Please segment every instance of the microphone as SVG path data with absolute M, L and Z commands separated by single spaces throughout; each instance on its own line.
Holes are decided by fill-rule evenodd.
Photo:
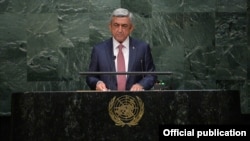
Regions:
M 114 76 L 112 75 L 110 75 L 109 78 L 109 83 L 110 87 L 109 85 L 109 90 L 113 90 L 114 89 L 112 84 L 114 83 L 113 78 L 114 80 Z M 116 66 L 111 65 L 111 70 L 116 70 L 115 67 Z M 116 56 L 114 55 L 113 54 L 112 59 L 114 62 L 115 62 Z M 111 64 L 113 64 L 112 62 Z M 116 63 L 114 63 L 114 64 L 115 64 Z
M 140 60 L 141 66 L 141 71 L 143 72 L 144 71 L 143 66 L 143 60 L 142 59 Z

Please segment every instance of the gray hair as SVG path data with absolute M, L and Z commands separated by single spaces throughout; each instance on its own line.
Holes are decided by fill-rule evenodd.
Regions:
M 112 17 L 129 17 L 129 18 L 132 24 L 133 22 L 133 14 L 129 11 L 127 9 L 121 8 L 117 8 L 119 9 L 115 9 L 111 15 L 110 22 L 112 21 Z

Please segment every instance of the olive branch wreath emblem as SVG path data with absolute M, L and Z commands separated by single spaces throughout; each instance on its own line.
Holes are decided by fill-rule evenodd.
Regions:
M 116 98 L 116 96 L 114 97 L 110 100 L 108 108 L 109 114 L 111 118 L 115 123 L 115 125 L 123 127 L 123 126 L 128 125 L 129 127 L 137 125 L 144 113 L 144 104 L 140 98 L 137 95 L 135 99 L 134 97 L 127 95 L 126 95 Z

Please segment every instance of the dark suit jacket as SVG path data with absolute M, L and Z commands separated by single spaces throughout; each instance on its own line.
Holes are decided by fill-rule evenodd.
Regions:
M 132 72 L 141 71 L 150 72 L 155 71 L 155 67 L 152 56 L 150 47 L 147 43 L 140 41 L 130 37 L 129 50 L 129 55 L 128 72 Z M 89 66 L 89 72 L 116 72 L 115 65 L 115 60 L 114 62 L 115 57 L 113 51 L 113 45 L 112 38 L 109 39 L 93 47 L 91 55 L 91 58 Z M 156 81 L 157 77 L 158 76 L 149 74 L 147 75 L 128 75 L 127 78 L 126 86 L 126 90 L 129 90 L 132 86 L 133 84 L 138 83 L 142 85 L 145 90 L 148 90 L 152 88 Z M 113 90 L 117 90 L 117 84 L 116 75 L 89 75 L 87 76 L 86 77 L 86 81 L 91 90 L 95 90 L 96 86 L 96 84 L 99 80 L 103 81 L 106 85 L 107 88 Z

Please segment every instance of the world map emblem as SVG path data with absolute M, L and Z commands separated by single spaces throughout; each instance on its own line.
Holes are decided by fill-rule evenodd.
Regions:
M 128 95 L 124 95 L 119 97 L 118 98 L 114 97 L 110 100 L 108 108 L 109 114 L 111 118 L 115 123 L 115 125 L 123 127 L 123 126 L 127 125 L 131 127 L 137 125 L 144 113 L 144 104 L 141 99 L 137 96 L 133 97 Z

